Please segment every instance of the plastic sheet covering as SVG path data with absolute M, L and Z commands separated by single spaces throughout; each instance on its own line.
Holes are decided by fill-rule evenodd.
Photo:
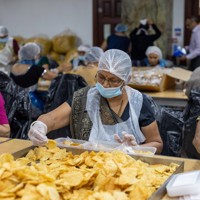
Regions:
M 0 72 L 0 91 L 2 94 L 4 98 L 5 102 L 5 107 L 11 129 L 10 137 L 13 138 L 27 139 L 28 138 L 27 134 L 29 129 L 30 124 L 41 114 L 39 110 L 33 106 L 31 104 L 29 97 L 28 91 L 16 85 L 9 76 L 2 72 Z
M 157 121 L 160 134 L 163 141 L 163 149 L 161 154 L 164 155 L 172 156 L 176 156 L 180 157 L 182 152 L 182 143 L 183 127 L 184 123 L 183 119 L 183 115 L 182 111 L 173 110 L 172 108 L 168 108 L 162 107 L 156 104 L 152 98 L 150 96 L 146 95 L 151 102 L 151 107 L 153 108 L 155 116 L 156 121 Z
M 87 86 L 87 84 L 86 82 L 81 76 L 72 74 L 65 74 L 59 76 L 52 81 L 50 86 L 45 105 L 44 110 L 45 113 L 51 111 L 59 106 L 66 101 L 71 105 L 72 101 L 73 93 L 78 90 L 82 88 Z M 64 137 L 70 136 L 70 131 L 69 126 L 48 133 L 48 138 L 55 139 L 55 138 Z
M 161 118 L 159 124 L 159 129 L 163 142 L 163 150 L 161 154 L 163 155 L 174 156 L 180 157 L 182 152 L 182 144 L 183 128 L 184 124 L 183 115 L 182 111 L 174 110 L 171 108 L 167 108 L 163 107 L 162 109 L 161 107 Z
M 184 119 L 185 123 L 184 130 L 184 148 L 186 155 L 190 158 L 200 159 L 200 154 L 198 154 L 192 143 L 193 138 L 194 138 L 196 127 L 196 120 L 197 118 L 200 114 L 200 89 L 195 89 L 197 90 L 191 90 L 189 98 L 189 100 L 183 114 L 184 114 Z

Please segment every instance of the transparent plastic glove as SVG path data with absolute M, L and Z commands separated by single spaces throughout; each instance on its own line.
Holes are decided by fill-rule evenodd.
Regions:
M 30 139 L 33 143 L 33 145 L 38 146 L 42 146 L 46 144 L 48 140 L 47 135 L 46 137 L 47 132 L 47 128 L 46 124 L 42 123 L 44 122 L 38 121 L 36 121 L 31 124 L 30 129 L 28 133 L 28 135 Z
M 122 132 L 123 138 L 122 139 L 118 136 L 120 135 L 115 134 L 114 137 L 117 142 L 124 144 L 128 146 L 137 146 L 138 145 L 134 136 L 125 132 L 125 131 Z

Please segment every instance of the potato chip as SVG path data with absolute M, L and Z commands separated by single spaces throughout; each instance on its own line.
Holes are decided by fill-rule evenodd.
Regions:
M 11 154 L 7 153 L 3 153 L 5 154 L 1 154 L 0 157 L 0 166 L 5 163 L 7 162 L 11 162 L 15 159 L 14 158 Z
M 44 199 L 51 200 L 61 200 L 60 196 L 56 189 L 53 185 L 43 184 L 39 184 L 36 188 L 37 191 L 41 194 Z
M 40 199 L 45 200 L 55 200 L 59 199 L 76 200 L 84 199 L 93 200 L 104 200 L 109 199 L 122 200 L 120 199 L 126 200 L 130 199 L 145 200 L 164 183 L 164 182 L 176 169 L 179 165 L 173 164 L 169 166 L 159 164 L 155 165 L 150 165 L 140 160 L 136 160 L 120 151 L 108 152 L 85 152 L 79 155 L 73 155 L 72 152 L 67 152 L 66 149 L 61 149 L 55 146 L 54 141 L 49 141 L 47 147 L 38 147 L 33 150 L 30 150 L 26 157 L 15 160 L 11 154 L 4 154 L 0 156 L 0 200 L 6 199 L 11 200 L 36 200 Z
M 71 187 L 80 185 L 84 178 L 82 173 L 78 171 L 72 171 L 62 174 L 61 179 L 64 179 L 65 184 L 71 186 Z
M 33 150 L 30 150 L 26 156 L 26 158 L 27 158 L 31 161 L 36 161 L 37 159 L 37 158 Z
M 107 192 L 96 192 L 95 194 L 94 192 L 93 198 L 94 196 L 96 200 L 115 200 L 115 199 L 112 194 L 111 194 Z
M 53 149 L 57 147 L 57 144 L 55 140 L 48 140 L 47 144 L 45 146 L 49 149 Z

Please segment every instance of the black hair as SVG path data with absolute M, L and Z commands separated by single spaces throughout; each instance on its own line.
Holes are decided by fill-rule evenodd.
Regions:
M 187 19 L 191 19 L 189 20 L 193 21 L 197 23 L 200 23 L 200 15 L 196 15 L 198 16 L 192 16 Z
M 149 29 L 149 25 L 147 23 L 146 25 L 140 24 L 139 27 L 139 29 L 143 29 L 148 30 Z

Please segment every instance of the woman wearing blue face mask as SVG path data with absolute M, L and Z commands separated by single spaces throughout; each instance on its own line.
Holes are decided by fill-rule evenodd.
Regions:
M 163 144 L 159 132 L 150 101 L 147 97 L 138 91 L 127 86 L 132 76 L 132 66 L 130 57 L 124 51 L 113 49 L 105 52 L 100 58 L 98 66 L 98 72 L 96 76 L 96 87 L 86 87 L 74 93 L 73 100 L 71 107 L 66 103 L 63 104 L 55 110 L 41 116 L 32 125 L 28 134 L 30 138 L 35 145 L 44 145 L 47 141 L 46 133 L 66 125 L 70 125 L 72 137 L 76 139 L 87 140 L 94 142 L 106 141 L 113 142 L 125 143 L 129 145 L 135 145 L 139 144 L 149 146 L 157 147 L 157 153 L 161 152 Z
M 85 45 L 81 45 L 77 48 L 78 56 L 72 60 L 71 61 L 72 69 L 75 70 L 80 66 L 86 66 L 85 57 L 85 55 L 89 50 L 90 49 L 89 46 Z
M 18 55 L 19 46 L 16 40 L 11 37 L 8 36 L 8 31 L 6 27 L 2 26 L 0 26 L 0 68 L 5 70 L 9 72 L 11 64 L 17 60 L 17 53 Z

